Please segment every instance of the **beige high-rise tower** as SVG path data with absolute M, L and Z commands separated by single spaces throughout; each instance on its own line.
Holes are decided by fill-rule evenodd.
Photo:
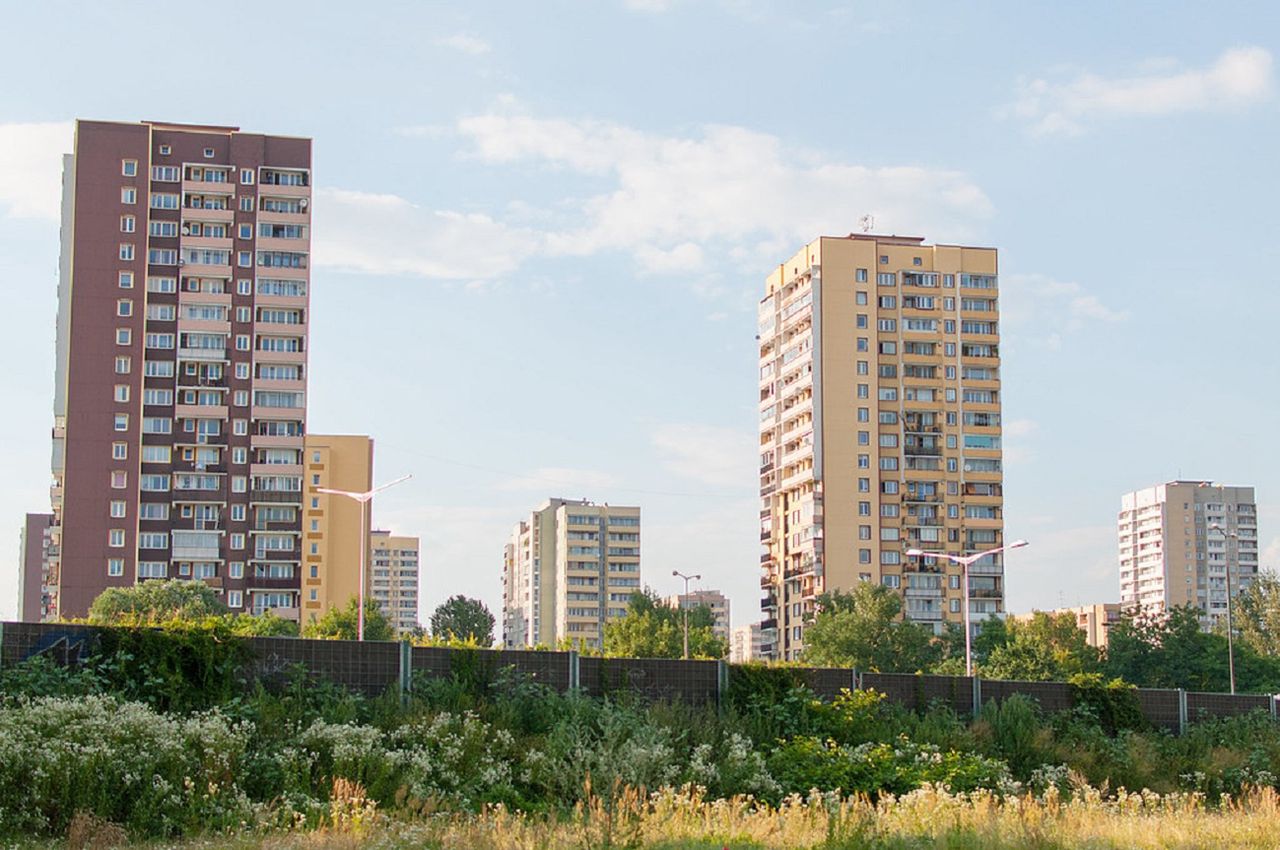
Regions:
M 1121 606 L 1155 614 L 1174 606 L 1195 605 L 1202 613 L 1202 623 L 1207 627 L 1226 614 L 1227 573 L 1230 569 L 1232 596 L 1238 595 L 1258 574 L 1258 530 L 1254 487 L 1219 486 L 1207 481 L 1175 481 L 1124 494 L 1118 518 Z
M 795 659 L 804 647 L 804 625 L 819 594 L 871 581 L 902 591 L 906 616 L 940 631 L 944 621 L 962 621 L 960 569 L 946 562 L 907 557 L 908 548 L 968 555 L 1003 544 L 997 257 L 995 249 L 925 244 L 922 238 L 852 234 L 846 237 L 822 237 L 806 245 L 768 277 L 759 310 L 760 522 L 764 627 L 774 658 Z M 975 626 L 1004 607 L 1003 562 L 997 555 L 971 567 L 970 608 Z
M 601 648 L 605 622 L 625 616 L 630 595 L 640 590 L 640 508 L 552 498 L 543 503 L 515 526 L 504 552 L 502 633 L 505 647 L 556 645 L 565 639 L 590 648 Z

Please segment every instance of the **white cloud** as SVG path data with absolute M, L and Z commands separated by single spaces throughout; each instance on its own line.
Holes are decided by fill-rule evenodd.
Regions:
M 558 467 L 540 467 L 524 475 L 508 479 L 496 485 L 495 489 L 503 491 L 543 491 L 549 496 L 569 498 L 578 498 L 583 497 L 594 500 L 609 495 L 593 492 L 603 488 L 608 488 L 616 485 L 616 477 L 600 471 Z
M 651 433 L 651 440 L 664 467 L 672 473 L 716 487 L 752 486 L 757 482 L 754 476 L 757 440 L 756 436 L 740 430 L 700 424 L 671 423 L 659 426 Z
M 685 259 L 700 262 L 709 250 L 719 250 L 755 270 L 767 266 L 817 235 L 847 233 L 864 213 L 872 213 L 884 231 L 927 235 L 950 242 L 972 237 L 975 224 L 991 215 L 992 205 L 980 188 L 961 172 L 913 166 L 874 167 L 830 160 L 815 152 L 789 147 L 779 137 L 735 126 L 707 126 L 689 135 L 659 135 L 616 124 L 586 120 L 542 119 L 498 111 L 461 119 L 458 132 L 473 142 L 476 157 L 499 165 L 528 162 L 613 181 L 611 188 L 580 201 L 581 225 L 548 234 L 548 252 L 579 257 L 615 249 L 632 253 L 642 268 L 652 271 L 678 266 Z
M 0 208 L 6 217 L 58 220 L 61 203 L 62 155 L 71 152 L 74 129 L 70 122 L 52 123 L 14 123 L 0 124 Z
M 1261 47 L 1250 46 L 1228 49 L 1211 65 L 1205 68 L 1176 70 L 1167 59 L 1144 63 L 1140 73 L 1133 76 L 1109 78 L 1086 72 L 1069 81 L 1057 82 L 1039 78 L 1019 82 L 1018 98 L 1009 111 L 1027 122 L 1030 132 L 1037 135 L 1080 134 L 1092 119 L 1113 116 L 1162 115 L 1184 112 L 1245 106 L 1265 100 L 1272 90 L 1272 55 Z
M 483 39 L 472 35 L 460 33 L 437 39 L 435 43 L 473 56 L 485 54 L 491 52 L 491 45 Z
M 1038 335 L 1037 343 L 1052 350 L 1058 350 L 1066 337 L 1093 325 L 1121 323 L 1128 319 L 1128 313 L 1108 306 L 1078 283 L 1059 281 L 1042 274 L 1004 274 L 1001 279 L 1002 318 L 1005 325 L 1014 335 L 1025 336 L 1029 330 Z
M 397 195 L 367 193 L 340 189 L 316 189 L 314 249 L 317 266 L 375 274 L 405 274 L 438 279 L 461 280 L 487 280 L 510 273 L 539 248 L 541 238 L 532 231 L 510 227 L 485 215 L 424 209 Z

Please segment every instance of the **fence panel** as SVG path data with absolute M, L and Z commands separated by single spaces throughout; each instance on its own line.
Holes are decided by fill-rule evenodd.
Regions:
M 1180 705 L 1179 691 L 1175 689 L 1137 689 L 1137 696 L 1142 712 L 1147 721 L 1156 727 L 1177 733 L 1180 729 Z
M 1073 707 L 1072 691 L 1069 685 L 1056 682 L 1035 682 L 1011 680 L 997 680 L 981 679 L 981 697 L 983 704 L 992 701 L 999 703 L 1016 693 L 1029 696 L 1039 704 L 1042 710 L 1048 713 L 1067 710 Z

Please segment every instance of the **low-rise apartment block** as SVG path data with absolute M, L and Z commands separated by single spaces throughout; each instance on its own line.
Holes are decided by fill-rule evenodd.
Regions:
M 1053 616 L 1068 614 L 1074 618 L 1077 626 L 1086 636 L 1087 643 L 1091 646 L 1105 649 L 1108 642 L 1108 631 L 1111 625 L 1120 620 L 1123 615 L 1122 606 L 1118 603 L 1099 603 L 1095 604 L 1060 608 L 1041 612 Z M 1013 615 L 1012 620 L 1029 621 L 1038 611 L 1028 613 Z

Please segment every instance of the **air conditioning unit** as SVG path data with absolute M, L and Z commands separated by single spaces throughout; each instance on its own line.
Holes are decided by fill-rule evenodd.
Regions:
M 189 225 L 184 225 L 181 229 L 182 235 L 187 236 L 191 235 L 191 229 Z
M 307 209 L 309 203 L 308 199 L 304 198 L 299 200 L 299 205 L 300 209 Z

